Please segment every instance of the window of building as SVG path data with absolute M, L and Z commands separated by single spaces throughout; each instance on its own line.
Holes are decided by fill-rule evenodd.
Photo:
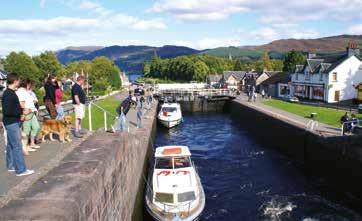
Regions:
M 332 75 L 332 81 L 337 81 L 337 72 L 333 72 Z
M 322 87 L 313 87 L 313 98 L 316 99 L 323 99 L 324 97 L 324 88 Z

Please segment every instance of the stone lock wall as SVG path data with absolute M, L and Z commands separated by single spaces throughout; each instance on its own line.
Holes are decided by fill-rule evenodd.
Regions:
M 292 158 L 303 170 L 303 172 L 312 177 L 319 177 L 326 181 L 329 187 L 336 190 L 336 195 L 342 194 L 344 199 L 346 199 L 351 206 L 362 209 L 362 136 L 334 137 L 323 137 L 305 130 L 305 129 L 293 124 L 274 117 L 239 103 L 233 101 L 228 104 L 228 108 L 233 118 L 242 124 L 255 136 L 262 142 L 266 142 Z
M 103 132 L 99 132 L 92 136 L 61 161 L 60 165 L 52 170 L 46 175 L 35 183 L 31 188 L 18 199 L 13 200 L 0 210 L 0 220 L 35 220 L 70 221 L 87 220 L 91 221 L 106 220 L 116 220 L 129 221 L 142 219 L 142 207 L 144 183 L 143 178 L 150 154 L 152 144 L 156 129 L 156 121 L 155 117 L 151 117 L 144 120 L 144 129 L 131 133 L 119 133 L 111 134 Z M 153 108 L 150 115 L 155 116 L 157 108 Z

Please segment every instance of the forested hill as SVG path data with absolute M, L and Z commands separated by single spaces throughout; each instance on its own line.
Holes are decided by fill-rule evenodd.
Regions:
M 314 49 L 318 52 L 329 52 L 344 51 L 346 48 L 349 42 L 354 42 L 358 44 L 362 47 L 362 35 L 342 35 L 338 36 L 327 37 L 314 39 L 287 39 L 277 40 L 267 44 L 255 47 L 256 50 L 269 51 L 275 51 L 284 52 L 292 50 L 303 51 L 305 52 Z
M 201 51 L 187 47 L 167 45 L 162 47 L 140 46 L 121 46 L 99 47 L 90 46 L 82 47 L 72 47 L 56 52 L 58 58 L 61 63 L 66 64 L 72 61 L 83 60 L 91 60 L 98 56 L 106 56 L 115 62 L 123 71 L 141 73 L 142 71 L 142 65 L 145 61 L 150 60 L 156 53 L 161 59 L 169 58 L 173 58 L 184 55 L 203 54 L 211 55 L 223 58 L 231 58 L 244 61 L 255 61 L 261 58 L 264 52 L 267 51 L 271 59 L 282 59 L 287 51 L 295 50 L 305 52 L 314 49 L 319 53 L 344 51 L 350 41 L 356 42 L 358 44 L 362 47 L 362 35 L 342 35 L 340 36 L 336 36 L 314 39 L 285 39 L 274 41 L 268 44 L 257 46 L 248 46 L 242 47 L 234 46 L 211 49 Z
M 168 45 L 161 47 L 139 46 L 114 46 L 106 47 L 95 50 L 79 50 L 79 48 L 61 50 L 56 53 L 58 58 L 61 63 L 66 64 L 72 61 L 85 60 L 92 60 L 97 57 L 102 56 L 107 57 L 111 59 L 119 66 L 121 70 L 128 72 L 135 72 L 140 73 L 142 70 L 142 66 L 145 60 L 149 60 L 156 54 L 162 58 L 173 58 L 184 55 L 190 55 L 200 53 L 200 51 L 191 48 L 179 46 L 169 46 Z

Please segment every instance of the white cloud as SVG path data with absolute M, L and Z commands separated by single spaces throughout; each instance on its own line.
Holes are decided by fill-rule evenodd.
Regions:
M 46 0 L 42 0 L 41 5 L 45 7 L 50 5 L 50 3 L 62 4 L 74 10 L 84 10 L 90 12 L 88 18 L 76 17 L 57 17 L 46 19 L 0 19 L 0 39 L 2 46 L 0 49 L 0 54 L 5 54 L 12 50 L 24 50 L 32 54 L 41 50 L 56 50 L 71 45 L 79 46 L 80 45 L 112 45 L 112 42 L 122 44 L 116 39 L 124 39 L 126 42 L 135 43 L 135 40 L 127 40 L 124 33 L 131 32 L 146 31 L 163 29 L 167 28 L 166 22 L 159 18 L 155 18 L 145 19 L 121 13 L 117 13 L 107 9 L 97 2 L 88 0 Z
M 224 1 L 216 0 L 156 0 L 152 7 L 147 11 L 157 13 L 167 13 L 171 14 L 178 19 L 187 21 L 194 20 L 221 20 L 227 18 L 231 15 L 237 13 L 252 12 L 256 12 L 260 14 L 260 21 L 264 23 L 301 21 L 312 20 L 317 20 L 321 18 L 329 17 L 341 20 L 361 19 L 362 15 L 360 11 L 362 7 L 362 0 L 332 0 L 334 1 L 318 0 L 288 1 L 282 0 L 222 0 Z
M 358 35 L 362 35 L 362 23 L 360 24 L 358 24 L 350 26 L 347 31 L 349 34 Z

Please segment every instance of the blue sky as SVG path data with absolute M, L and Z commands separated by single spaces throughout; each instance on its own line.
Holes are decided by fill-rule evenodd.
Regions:
M 147 45 L 160 46 L 168 44 L 182 45 L 200 49 L 212 48 L 222 46 L 236 46 L 261 44 L 283 38 L 315 38 L 343 34 L 362 34 L 362 0 L 335 0 L 331 1 L 321 0 L 286 1 L 281 0 L 139 0 L 24 0 L 20 1 L 3 1 L 1 6 L 0 21 L 0 55 L 5 55 L 12 51 L 25 51 L 31 54 L 37 54 L 45 50 L 57 50 L 69 46 L 95 45 L 99 46 L 122 45 Z

